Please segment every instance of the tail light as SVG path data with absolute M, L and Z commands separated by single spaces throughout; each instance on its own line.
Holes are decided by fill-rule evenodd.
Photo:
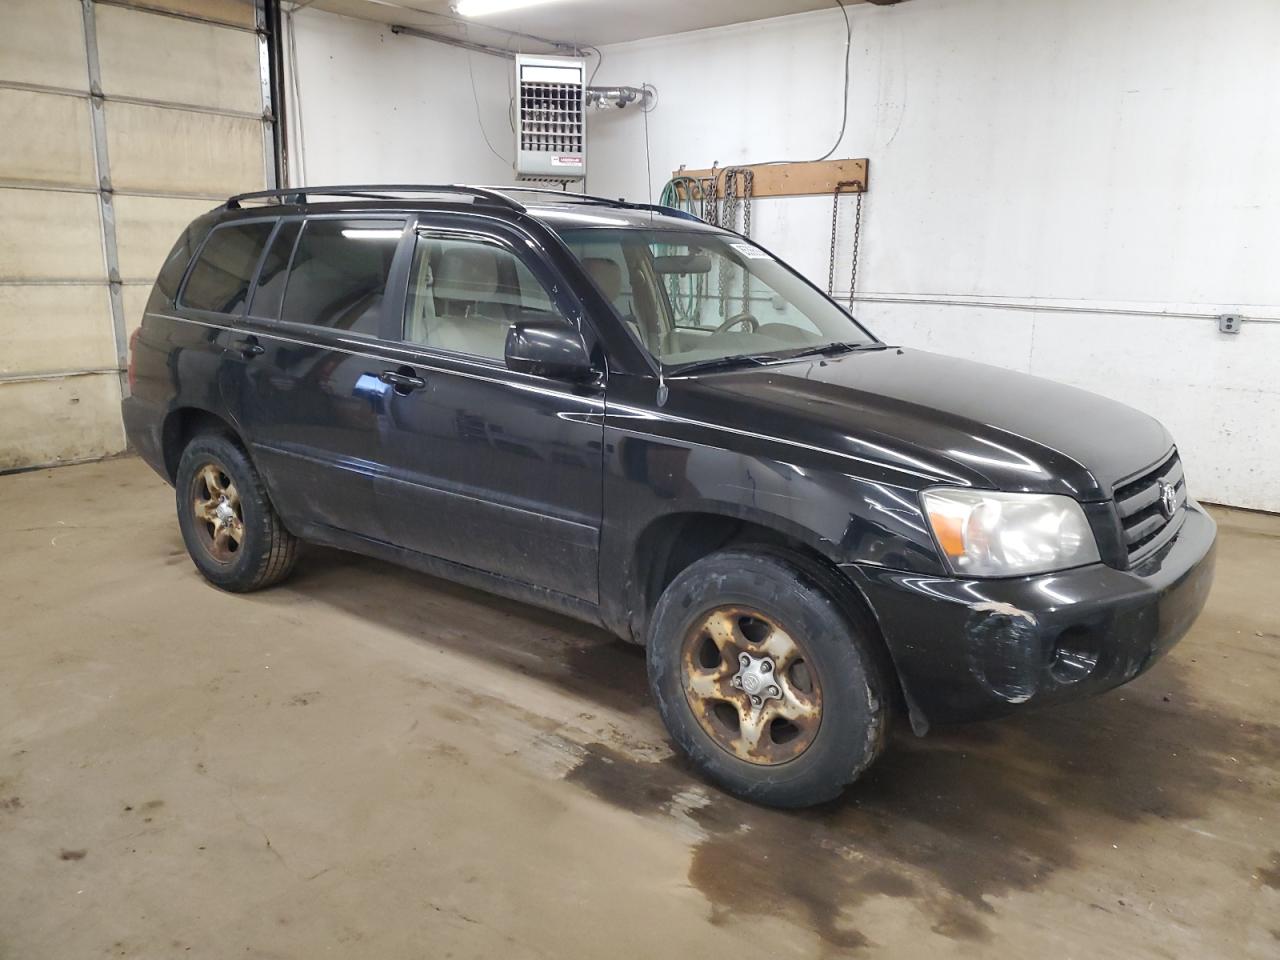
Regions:
M 136 349 L 138 340 L 142 331 L 142 327 L 137 327 L 130 335 L 128 343 L 127 383 L 131 392 L 135 389 L 137 377 L 136 372 Z

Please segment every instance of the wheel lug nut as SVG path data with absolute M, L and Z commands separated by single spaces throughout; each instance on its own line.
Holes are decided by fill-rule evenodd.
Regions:
M 763 702 L 759 696 L 752 696 L 751 700 L 754 705 L 758 706 Z
M 740 665 L 744 667 L 748 666 L 750 659 L 746 653 L 740 655 L 739 659 Z
M 771 697 L 778 697 L 780 692 L 778 686 L 771 686 L 768 692 Z
M 773 668 L 772 662 L 766 659 L 762 662 L 761 667 L 761 672 L 771 672 Z

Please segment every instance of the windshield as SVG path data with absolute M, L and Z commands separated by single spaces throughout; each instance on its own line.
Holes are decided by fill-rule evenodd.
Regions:
M 832 345 L 846 347 L 877 342 L 845 312 L 772 255 L 740 237 L 730 234 L 672 229 L 583 229 L 559 231 L 561 236 L 599 288 L 649 352 L 667 368 L 675 370 L 694 364 L 701 366 L 730 357 L 759 362 L 813 352 Z

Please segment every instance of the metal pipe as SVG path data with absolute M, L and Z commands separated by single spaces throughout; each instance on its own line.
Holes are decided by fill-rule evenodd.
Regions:
M 647 99 L 648 91 L 643 88 L 631 86 L 611 86 L 607 87 L 588 87 L 586 93 L 586 100 L 589 105 L 600 105 L 611 103 L 620 108 Z
M 402 25 L 395 24 L 390 27 L 392 33 L 397 35 L 401 34 L 444 44 L 505 59 L 514 60 L 516 52 L 494 47 L 483 44 Z

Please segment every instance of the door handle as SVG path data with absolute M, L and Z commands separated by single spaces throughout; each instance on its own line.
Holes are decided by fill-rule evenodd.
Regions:
M 378 379 L 382 382 L 393 386 L 397 394 L 404 396 L 412 392 L 426 387 L 426 380 L 416 375 L 410 367 L 405 366 L 395 370 L 384 370 L 378 375 Z
M 234 347 L 239 352 L 247 359 L 260 355 L 265 353 L 265 348 L 259 344 L 256 337 L 251 336 L 235 341 Z

